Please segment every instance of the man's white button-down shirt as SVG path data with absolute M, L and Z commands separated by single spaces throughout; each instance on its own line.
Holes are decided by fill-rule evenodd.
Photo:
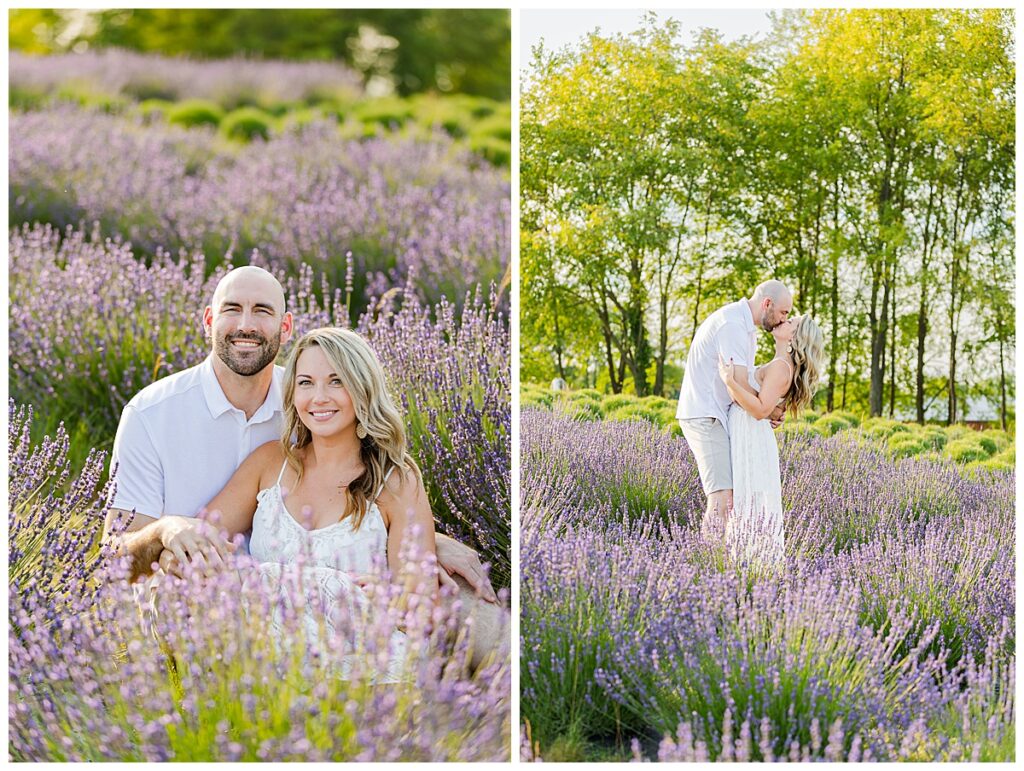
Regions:
M 157 518 L 164 514 L 194 516 L 225 486 L 235 471 L 254 449 L 269 441 L 279 440 L 283 424 L 282 401 L 283 368 L 275 367 L 267 398 L 250 420 L 228 401 L 214 373 L 212 359 L 208 357 L 202 364 L 164 378 L 140 391 L 124 408 L 114 442 L 111 466 L 116 482 L 114 507 Z
M 756 329 L 747 301 L 742 299 L 716 310 L 698 327 L 688 353 L 676 415 L 677 419 L 712 417 L 719 419 L 728 432 L 728 410 L 732 400 L 719 375 L 718 358 L 720 354 L 727 361 L 732 360 L 735 365 L 746 365 L 749 377 L 753 373 L 756 344 Z

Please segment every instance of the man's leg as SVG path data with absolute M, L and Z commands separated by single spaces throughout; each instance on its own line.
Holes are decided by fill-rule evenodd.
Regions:
M 507 658 L 510 652 L 510 630 L 508 610 L 499 603 L 491 603 L 478 596 L 476 591 L 457 573 L 454 577 L 459 587 L 458 600 L 460 608 L 458 613 L 459 629 L 458 634 L 468 634 L 470 655 L 469 665 L 472 672 L 483 664 L 502 658 Z
M 703 538 L 713 543 L 720 542 L 725 536 L 725 530 L 732 507 L 732 481 L 729 437 L 720 421 L 713 418 L 680 419 L 682 432 L 695 458 L 702 487 L 706 496 L 706 507 L 700 529 Z
M 705 516 L 702 525 L 702 533 L 706 539 L 716 535 L 718 540 L 724 538 L 728 535 L 729 519 L 733 505 L 733 491 L 729 489 L 713 491 L 708 496 Z

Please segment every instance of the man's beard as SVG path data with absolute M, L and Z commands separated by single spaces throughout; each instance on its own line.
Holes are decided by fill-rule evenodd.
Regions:
M 281 344 L 277 338 L 267 338 L 258 333 L 248 334 L 222 335 L 216 338 L 214 348 L 215 353 L 227 367 L 237 374 L 243 376 L 252 376 L 263 370 L 268 365 L 275 361 Z M 250 353 L 246 354 L 233 347 L 232 342 L 238 340 L 244 340 L 256 342 L 260 345 Z
M 772 324 L 772 318 L 766 310 L 762 315 L 761 322 L 761 327 L 765 332 L 770 333 L 778 326 L 782 323 L 781 319 Z

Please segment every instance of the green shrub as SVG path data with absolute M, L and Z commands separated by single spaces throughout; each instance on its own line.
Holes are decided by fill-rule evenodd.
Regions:
M 968 427 L 962 424 L 955 424 L 944 427 L 943 430 L 947 437 L 947 441 L 951 441 L 975 435 L 974 431 Z
M 862 420 L 861 416 L 853 412 L 845 410 L 836 410 L 828 414 L 839 417 L 840 417 L 848 422 L 851 427 L 860 427 Z
M 886 439 L 895 433 L 910 433 L 911 429 L 904 424 L 897 421 L 885 418 L 876 417 L 869 419 L 862 424 L 862 427 L 869 436 L 876 439 Z
M 301 108 L 286 114 L 278 121 L 278 125 L 283 129 L 288 129 L 299 128 L 326 118 L 334 118 L 334 115 L 329 115 L 317 108 Z
M 795 435 L 804 434 L 811 434 L 816 433 L 811 425 L 805 422 L 798 420 L 787 420 L 777 429 L 778 433 Z
M 928 449 L 928 445 L 920 438 L 907 433 L 896 433 L 889 438 L 887 445 L 888 449 L 897 457 L 906 457 L 917 456 Z
M 552 395 L 541 395 L 530 393 L 532 394 L 521 394 L 520 399 L 520 405 L 521 409 L 532 407 L 550 409 L 554 400 Z
M 671 406 L 674 409 L 676 405 L 671 401 L 665 397 L 653 395 L 649 395 L 639 399 L 639 403 L 645 406 L 660 410 Z
M 497 111 L 501 103 L 488 98 L 468 95 L 455 95 L 448 98 L 471 115 L 475 119 L 481 119 L 493 114 Z
M 474 120 L 473 116 L 458 101 L 451 98 L 441 98 L 425 95 L 413 98 L 414 114 L 416 121 L 426 127 L 440 127 L 450 136 L 457 138 L 465 137 L 468 133 Z
M 182 101 L 169 108 L 167 115 L 168 122 L 189 128 L 204 125 L 218 127 L 224 116 L 224 112 L 219 105 L 211 101 L 194 99 Z
M 999 448 L 995 439 L 982 433 L 976 437 L 976 442 L 981 445 L 989 456 L 993 455 L 997 452 Z
M 601 406 L 606 414 L 617 410 L 623 407 L 633 405 L 637 403 L 636 398 L 623 394 L 609 394 L 602 398 Z
M 243 107 L 227 114 L 223 118 L 220 125 L 221 133 L 228 138 L 248 142 L 258 137 L 264 140 L 269 138 L 271 125 L 274 119 L 271 115 L 257 108 L 251 107 Z
M 556 398 L 553 403 L 558 405 L 567 412 L 580 419 L 591 421 L 596 420 L 600 420 L 604 418 L 604 414 L 599 403 L 589 399 L 576 399 L 569 397 Z
M 603 414 L 600 395 L 595 395 L 595 392 L 586 391 L 566 392 L 561 398 L 565 402 L 580 406 L 588 410 L 599 419 Z
M 813 431 L 823 436 L 833 436 L 839 432 L 850 428 L 852 426 L 846 419 L 835 414 L 826 414 L 821 416 L 810 425 Z
M 998 429 L 987 429 L 980 433 L 983 438 L 992 441 L 995 445 L 997 452 L 1000 452 L 1012 444 L 1012 441 L 1006 432 Z
M 811 410 L 806 410 L 800 413 L 799 418 L 801 421 L 807 424 L 813 424 L 822 417 L 820 414 Z
M 15 86 L 11 86 L 9 92 L 9 106 L 12 110 L 17 109 L 28 111 L 38 109 L 44 106 L 49 100 L 48 94 L 43 91 L 38 91 Z
M 660 427 L 661 424 L 658 413 L 638 403 L 635 402 L 631 404 L 624 405 L 610 412 L 605 412 L 605 419 L 613 421 L 622 421 L 634 419 L 642 419 Z
M 509 166 L 511 158 L 511 146 L 508 141 L 487 135 L 476 135 L 469 138 L 469 146 L 471 150 L 484 158 L 495 166 Z
M 937 450 L 942 450 L 948 442 L 948 436 L 941 428 L 929 426 L 926 426 L 918 431 L 918 436 L 929 448 Z
M 173 102 L 162 99 L 153 98 L 145 100 L 139 103 L 136 108 L 140 116 L 147 121 L 152 121 L 156 119 L 166 119 L 169 109 L 173 106 Z
M 975 439 L 969 437 L 966 437 L 949 442 L 945 448 L 945 455 L 958 463 L 969 463 L 973 461 L 980 461 L 988 458 L 989 454 L 981 443 Z
M 662 407 L 658 412 L 661 420 L 661 426 L 664 428 L 669 428 L 673 425 L 678 426 L 678 420 L 676 417 L 676 407 L 674 406 Z
M 480 120 L 472 127 L 471 134 L 474 137 L 491 137 L 504 140 L 506 142 L 511 142 L 511 123 L 510 116 L 502 112 L 496 112 L 496 113 Z
M 413 110 L 411 105 L 407 100 L 391 97 L 386 98 L 374 99 L 357 104 L 351 111 L 351 116 L 364 124 L 380 126 L 387 128 L 400 128 L 413 117 Z

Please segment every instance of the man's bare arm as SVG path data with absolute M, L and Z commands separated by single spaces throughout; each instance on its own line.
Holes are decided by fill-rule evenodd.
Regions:
M 126 529 L 115 536 L 110 532 L 117 521 L 132 517 L 131 512 L 121 509 L 112 509 L 108 511 L 104 526 L 102 538 L 103 542 L 111 541 L 117 556 L 127 556 L 130 561 L 130 572 L 129 581 L 133 582 L 152 573 L 152 563 L 157 563 L 164 548 L 156 518 L 136 513 Z

